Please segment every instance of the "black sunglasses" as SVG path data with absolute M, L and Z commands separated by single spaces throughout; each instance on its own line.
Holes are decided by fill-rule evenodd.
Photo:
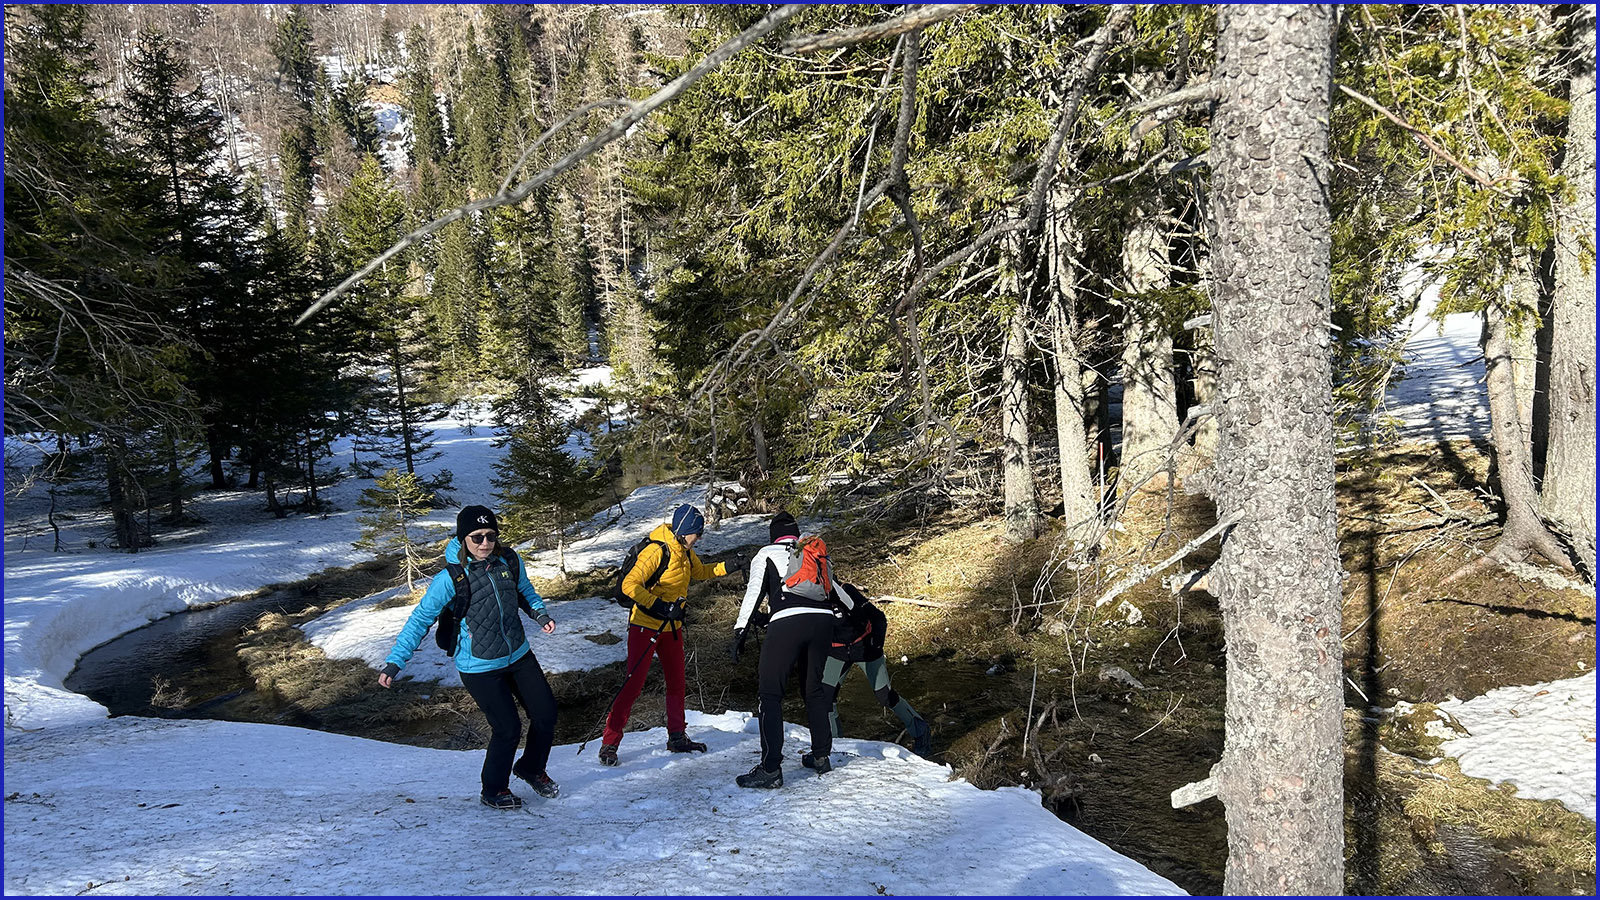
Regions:
M 497 533 L 493 532 L 483 534 L 471 534 L 467 536 L 467 539 L 476 544 L 482 545 L 497 542 Z

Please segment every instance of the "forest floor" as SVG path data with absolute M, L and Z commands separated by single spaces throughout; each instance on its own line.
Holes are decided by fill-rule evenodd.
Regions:
M 882 603 L 890 622 L 887 648 L 894 685 L 934 727 L 934 757 L 977 786 L 1028 785 L 1062 819 L 1194 893 L 1219 894 L 1227 851 L 1223 809 L 1215 799 L 1174 811 L 1169 792 L 1206 776 L 1223 749 L 1224 664 L 1222 623 L 1215 599 L 1204 591 L 1172 592 L 1163 576 L 1203 568 L 1215 559 L 1215 542 L 1098 609 L 1093 599 L 1133 565 L 1163 559 L 1215 522 L 1210 502 L 1175 490 L 1148 490 L 1129 507 L 1107 549 L 1082 569 L 1063 567 L 1054 535 L 1016 547 L 1003 544 L 998 518 L 956 514 L 893 524 L 846 524 L 825 532 L 840 578 L 901 602 Z M 1513 787 L 1462 775 L 1427 725 L 1442 700 L 1579 675 L 1595 662 L 1595 599 L 1497 570 L 1441 586 L 1443 579 L 1498 537 L 1498 526 L 1471 523 L 1489 513 L 1485 455 L 1465 442 L 1342 459 L 1338 485 L 1345 602 L 1347 892 L 1359 894 L 1594 894 L 1596 823 L 1555 801 L 1520 798 Z M 267 697 L 243 698 L 225 717 L 273 721 L 438 747 L 480 747 L 488 730 L 464 691 L 419 683 L 383 692 L 360 660 L 328 660 L 291 626 L 393 582 L 383 567 L 370 566 L 319 584 L 326 604 L 297 617 L 264 616 L 239 647 L 238 660 Z M 689 624 L 689 706 L 708 712 L 754 708 L 754 653 L 732 663 L 727 648 L 744 585 L 736 578 L 694 586 Z M 551 678 L 561 705 L 557 743 L 592 739 L 622 676 L 620 665 Z M 862 678 L 851 675 L 840 693 L 841 726 L 849 737 L 908 742 L 897 719 L 879 706 Z M 560 582 L 534 579 L 551 600 L 594 596 L 610 582 L 604 569 Z M 632 715 L 630 731 L 665 724 L 659 675 L 654 673 Z M 791 687 L 785 719 L 805 721 L 798 691 Z

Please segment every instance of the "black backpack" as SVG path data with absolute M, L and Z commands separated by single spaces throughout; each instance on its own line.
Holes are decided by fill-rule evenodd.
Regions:
M 870 661 L 882 657 L 887 625 L 886 615 L 854 585 L 845 583 L 839 586 L 848 594 L 854 605 L 850 610 L 837 609 L 835 616 L 835 627 L 830 649 L 830 655 L 850 663 Z
M 450 574 L 454 588 L 454 596 L 442 609 L 436 621 L 435 632 L 436 645 L 453 657 L 458 647 L 461 622 L 470 604 L 470 583 L 463 565 L 456 563 L 447 563 L 445 569 Z M 520 572 L 521 562 L 514 550 L 498 545 L 494 555 L 506 558 L 513 572 Z M 531 617 L 535 616 L 530 603 L 518 590 L 518 605 Z
M 666 543 L 646 537 L 632 545 L 616 574 L 608 598 L 626 610 L 634 605 L 634 600 L 623 591 L 623 581 L 634 567 L 642 550 L 650 544 L 656 544 L 662 548 L 660 561 L 653 573 L 645 579 L 644 586 L 651 588 L 655 587 L 663 576 L 670 562 L 670 550 Z

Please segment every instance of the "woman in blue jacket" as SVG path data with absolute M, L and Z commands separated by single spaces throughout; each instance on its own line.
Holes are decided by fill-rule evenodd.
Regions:
M 498 520 L 490 509 L 477 505 L 464 507 L 458 516 L 455 536 L 446 547 L 447 569 L 435 576 L 401 631 L 377 680 L 388 689 L 447 605 L 465 588 L 469 603 L 461 614 L 459 636 L 453 658 L 463 683 L 488 720 L 491 735 L 482 770 L 482 804 L 498 809 L 519 809 L 523 802 L 508 789 L 511 773 L 529 783 L 542 797 L 555 798 L 560 789 L 545 771 L 554 736 L 557 702 L 529 645 L 517 611 L 524 608 L 546 634 L 554 633 L 554 625 L 515 552 L 499 543 Z M 521 759 L 512 764 L 522 730 L 516 704 L 520 703 L 529 720 L 526 743 Z

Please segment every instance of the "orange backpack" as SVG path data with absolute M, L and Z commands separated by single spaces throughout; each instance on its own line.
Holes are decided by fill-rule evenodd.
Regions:
M 785 589 L 810 595 L 815 592 L 817 599 L 825 598 L 831 588 L 831 567 L 826 543 L 818 536 L 801 539 L 797 546 L 800 558 L 799 563 L 784 579 Z

